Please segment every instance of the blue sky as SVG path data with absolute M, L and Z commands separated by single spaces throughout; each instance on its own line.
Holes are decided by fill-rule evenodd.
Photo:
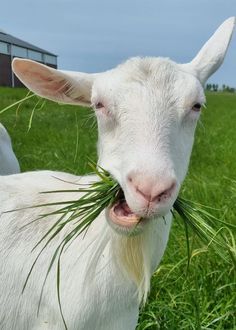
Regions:
M 94 72 L 98 72 L 110 69 L 131 56 L 160 56 L 169 57 L 175 61 L 183 63 L 191 60 L 205 42 L 215 30 L 226 18 L 236 15 L 236 0 L 167 0 L 163 1 L 153 0 L 121 0 L 117 1 L 107 0 L 42 0 L 38 1 L 26 0 L 13 0 L 1 2 L 1 15 L 0 28 L 13 35 L 40 47 L 59 55 L 59 68 L 67 70 Z M 236 87 L 236 32 L 233 38 L 224 63 L 221 68 L 209 81 L 228 84 Z

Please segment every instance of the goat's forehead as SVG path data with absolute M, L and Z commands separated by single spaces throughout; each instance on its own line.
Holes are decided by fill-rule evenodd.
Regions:
M 178 73 L 178 69 L 177 64 L 168 59 L 164 58 L 132 58 L 123 64 L 118 66 L 117 70 L 120 70 L 127 81 L 143 82 L 151 80 L 158 82 L 162 82 L 171 81 L 175 80 Z
M 166 58 L 146 58 L 132 58 L 120 65 L 116 68 L 103 74 L 96 82 L 94 88 L 96 94 L 103 94 L 107 95 L 127 91 L 131 96 L 131 92 L 140 91 L 141 88 L 150 89 L 152 93 L 154 88 L 158 92 L 164 92 L 166 96 L 170 94 L 178 93 L 178 89 L 182 89 L 181 92 L 193 95 L 194 93 L 198 94 L 202 90 L 199 81 L 193 76 L 187 72 L 183 71 L 180 65 Z

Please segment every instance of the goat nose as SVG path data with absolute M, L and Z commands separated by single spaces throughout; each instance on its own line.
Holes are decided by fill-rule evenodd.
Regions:
M 149 202 L 162 202 L 171 197 L 175 189 L 176 185 L 176 181 L 172 178 L 157 180 L 155 178 L 140 174 L 136 174 L 132 175 L 129 175 L 128 178 L 129 185 L 134 189 L 136 193 Z

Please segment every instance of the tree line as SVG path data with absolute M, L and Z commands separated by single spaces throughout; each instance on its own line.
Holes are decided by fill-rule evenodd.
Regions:
M 214 84 L 208 83 L 205 88 L 207 91 L 211 91 L 218 92 L 218 91 L 225 92 L 235 93 L 236 91 L 236 89 L 234 87 L 230 87 L 230 86 L 224 84 L 220 87 L 218 84 Z

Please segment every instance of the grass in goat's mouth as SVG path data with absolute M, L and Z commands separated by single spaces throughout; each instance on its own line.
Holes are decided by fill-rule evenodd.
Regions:
M 85 187 L 74 190 L 67 190 L 42 192 L 45 194 L 54 193 L 61 193 L 65 194 L 68 192 L 79 193 L 83 193 L 82 197 L 77 200 L 59 202 L 55 202 L 47 204 L 32 206 L 33 207 L 58 206 L 57 210 L 50 213 L 40 215 L 35 221 L 51 216 L 58 216 L 57 220 L 48 231 L 40 240 L 33 249 L 42 246 L 28 274 L 23 290 L 23 292 L 35 265 L 41 254 L 48 245 L 68 224 L 72 225 L 72 229 L 60 242 L 53 254 L 50 263 L 44 282 L 40 298 L 38 310 L 39 310 L 45 283 L 54 263 L 57 263 L 57 288 L 58 300 L 65 327 L 66 325 L 61 308 L 60 291 L 60 276 L 61 256 L 66 246 L 87 230 L 92 223 L 105 208 L 110 208 L 117 203 L 125 202 L 124 193 L 119 185 L 108 172 L 92 163 L 89 164 L 100 179 L 100 180 Z M 229 255 L 236 267 L 236 253 L 234 245 L 230 243 L 228 232 L 236 231 L 236 226 L 222 221 L 211 215 L 208 208 L 204 206 L 185 199 L 178 196 L 171 211 L 175 217 L 184 225 L 186 237 L 186 243 L 189 262 L 191 257 L 189 238 L 189 231 L 192 231 L 206 246 L 211 246 L 220 257 L 229 261 Z

